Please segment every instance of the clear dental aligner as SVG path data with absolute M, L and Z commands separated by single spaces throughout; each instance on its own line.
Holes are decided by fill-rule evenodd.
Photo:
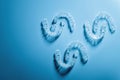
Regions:
M 113 23 L 112 19 L 110 15 L 107 14 L 109 13 L 103 12 L 102 12 L 98 14 L 93 22 L 92 27 L 91 28 L 93 29 L 90 29 L 90 25 L 89 22 L 86 22 L 83 26 L 84 31 L 84 35 L 86 39 L 91 45 L 95 46 L 99 44 L 102 40 L 104 37 L 106 30 L 107 25 L 108 27 L 110 32 L 113 33 L 115 32 L 115 25 Z M 100 27 L 100 34 L 95 34 L 97 33 L 99 28 L 98 27 L 100 21 L 106 21 L 107 24 L 102 24 Z
M 78 41 L 73 41 L 75 42 L 71 42 L 67 48 L 64 53 L 64 57 L 62 58 L 64 58 L 62 61 L 61 55 L 62 55 L 60 51 L 58 50 L 55 51 L 54 56 L 54 60 L 55 66 L 57 70 L 61 75 L 65 75 L 66 74 L 70 71 L 72 71 L 70 70 L 74 67 L 77 57 L 81 56 L 79 57 L 81 57 L 81 61 L 83 64 L 87 63 L 88 59 L 88 55 L 87 55 L 85 46 L 83 45 Z M 78 53 L 76 52 L 74 51 L 78 51 Z
M 41 28 L 43 35 L 47 41 L 52 42 L 56 40 L 61 34 L 63 30 L 64 24 L 65 23 L 61 21 L 60 24 L 59 21 L 62 19 L 66 20 L 69 30 L 72 34 L 73 30 L 74 32 L 75 22 L 71 14 L 69 13 L 63 12 L 65 13 L 60 13 L 54 17 L 50 26 L 49 25 L 48 21 L 49 20 L 45 19 L 41 22 Z M 56 27 L 60 27 L 59 28 L 57 31 Z M 58 26 L 58 22 L 59 24 Z

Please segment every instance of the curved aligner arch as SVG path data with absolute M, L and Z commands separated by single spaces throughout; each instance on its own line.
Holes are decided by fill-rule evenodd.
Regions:
M 61 22 L 60 23 L 58 26 L 57 24 L 59 20 L 64 19 L 67 21 L 68 27 L 70 32 L 72 33 L 74 31 L 75 23 L 75 22 L 71 14 L 69 13 L 63 12 L 65 13 L 60 13 L 54 17 L 52 21 L 51 26 L 49 26 L 48 20 L 45 18 L 41 23 L 41 27 L 43 35 L 47 41 L 52 42 L 56 40 L 57 40 L 57 39 L 61 34 L 63 30 L 64 24 L 65 23 Z M 59 30 L 56 30 L 56 26 L 57 28 L 59 25 Z
M 110 15 L 107 14 L 109 13 L 103 12 L 102 12 L 98 14 L 94 20 L 92 26 L 92 30 L 90 30 L 90 26 L 89 22 L 87 22 L 83 25 L 84 31 L 84 35 L 87 40 L 91 45 L 95 46 L 99 44 L 102 40 L 104 37 L 106 31 L 106 27 L 108 26 L 109 27 L 109 31 L 112 33 L 116 32 L 115 31 L 115 27 L 113 23 L 112 19 Z M 100 35 L 96 34 L 98 30 L 98 27 L 99 21 L 106 21 L 107 23 L 107 25 L 105 24 L 104 23 L 101 27 L 100 25 L 101 30 L 100 28 L 100 34 L 98 34 Z
M 58 72 L 63 75 L 67 74 L 69 71 L 72 71 L 70 70 L 74 67 L 77 57 L 81 56 L 79 57 L 81 57 L 81 61 L 83 64 L 87 63 L 88 59 L 88 55 L 87 55 L 85 46 L 78 41 L 73 41 L 75 42 L 71 42 L 69 46 L 67 48 L 64 53 L 64 60 L 62 60 L 60 51 L 58 50 L 56 50 L 54 54 L 54 58 L 55 66 Z M 78 56 L 76 52 L 73 53 L 73 54 L 71 62 L 70 61 L 70 56 L 72 53 L 70 52 L 75 51 L 73 50 L 78 51 L 79 55 Z

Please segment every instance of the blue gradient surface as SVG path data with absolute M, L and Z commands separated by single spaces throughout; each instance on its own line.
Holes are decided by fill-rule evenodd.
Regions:
M 53 0 L 3 0 L 5 1 L 1 1 L 1 23 L 2 23 L 0 27 L 2 34 L 1 38 L 0 67 L 0 80 L 120 80 L 120 25 L 120 1 L 118 0 L 70 0 L 59 0 L 61 1 Z M 70 42 L 76 40 L 80 40 L 87 48 L 89 59 L 88 63 L 86 65 L 82 65 L 79 61 L 79 57 L 74 67 L 71 71 L 71 72 L 64 76 L 59 75 L 55 68 L 53 60 L 53 55 L 56 49 L 62 50 L 60 51 L 63 53 L 69 43 Z M 99 45 L 94 47 L 90 45 L 90 44 L 86 42 L 83 32 L 83 25 L 86 21 L 87 19 L 91 24 L 94 19 L 96 15 L 99 11 L 105 11 L 111 14 L 112 18 L 114 19 L 114 23 L 116 26 L 116 32 L 112 35 L 109 33 L 108 28 L 105 34 L 105 36 L 103 40 Z M 74 31 L 72 34 L 68 31 L 68 27 L 64 27 L 64 29 L 60 37 L 55 42 L 51 43 L 47 42 L 43 37 L 41 30 L 40 22 L 45 18 L 46 18 L 51 22 L 54 15 L 58 13 L 63 11 L 68 12 L 72 13 L 71 14 L 74 18 L 76 22 L 76 26 Z

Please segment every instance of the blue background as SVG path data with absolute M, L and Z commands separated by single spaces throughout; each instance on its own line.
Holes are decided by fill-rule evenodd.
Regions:
M 36 0 L 3 0 L 5 1 L 1 1 L 1 25 L 1 38 L 0 67 L 0 80 L 120 80 L 120 27 L 119 29 L 120 23 L 120 1 L 118 0 L 70 0 Z M 80 40 L 87 48 L 89 59 L 88 63 L 86 65 L 82 65 L 78 58 L 77 62 L 74 67 L 71 71 L 70 73 L 65 76 L 60 76 L 57 72 L 54 66 L 53 58 L 53 54 L 56 49 L 60 49 L 62 53 L 64 52 L 69 42 L 74 41 L 76 40 Z M 92 22 L 94 18 L 99 11 L 105 11 L 111 14 L 114 20 L 114 22 L 116 26 L 116 31 L 112 36 L 108 30 L 108 29 L 102 42 L 98 46 L 94 47 L 87 43 L 84 37 L 83 32 L 83 27 L 84 22 L 88 20 L 92 25 Z M 67 27 L 64 27 L 64 29 L 62 35 L 53 43 L 49 43 L 44 39 L 42 34 L 41 32 L 40 23 L 44 18 L 48 18 L 49 22 L 50 23 L 55 15 L 55 14 L 61 12 L 65 12 L 70 12 L 74 18 L 76 22 L 76 26 L 73 34 L 70 33 Z

